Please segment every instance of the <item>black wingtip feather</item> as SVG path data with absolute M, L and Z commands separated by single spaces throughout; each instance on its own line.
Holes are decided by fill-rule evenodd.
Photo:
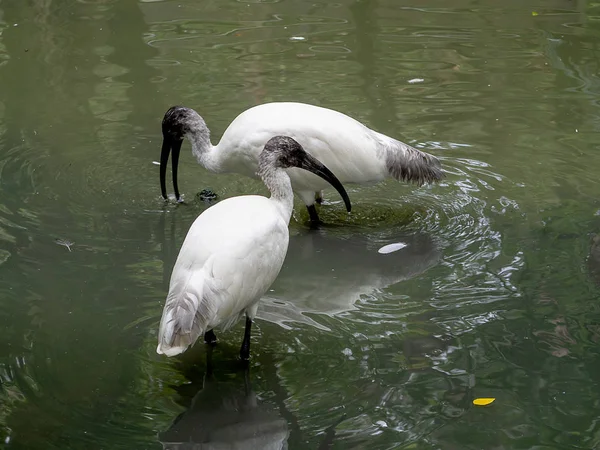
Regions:
M 386 163 L 389 173 L 397 180 L 416 184 L 420 186 L 427 183 L 433 183 L 438 182 L 445 178 L 445 174 L 438 159 L 434 156 L 397 141 L 398 145 L 393 147 L 388 146 L 387 151 Z

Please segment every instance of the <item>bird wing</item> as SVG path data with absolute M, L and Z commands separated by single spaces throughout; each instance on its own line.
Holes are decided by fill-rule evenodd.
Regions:
M 189 242 L 187 237 L 182 248 L 183 260 L 196 261 L 194 265 L 198 268 L 202 264 L 203 276 L 208 279 L 213 291 L 218 292 L 218 306 L 215 326 L 228 318 L 241 313 L 267 290 L 278 275 L 287 251 L 289 236 L 288 227 L 271 200 L 261 196 L 242 196 L 228 199 L 210 208 L 203 213 L 190 229 Z
M 376 181 L 384 178 L 385 163 L 369 128 L 352 118 L 336 111 L 311 105 L 299 103 L 280 102 L 259 105 L 242 112 L 228 127 L 218 145 L 219 150 L 230 154 L 222 159 L 225 165 L 232 164 L 226 170 L 234 172 L 243 172 L 242 166 L 249 166 L 255 164 L 266 142 L 275 135 L 283 135 L 292 137 L 300 143 L 306 151 L 327 166 L 343 182 L 357 182 Z M 298 187 L 299 181 L 291 173 L 297 173 L 310 180 L 310 188 L 316 183 L 326 187 L 327 183 L 311 173 L 289 170 L 293 185 Z M 249 154 L 254 157 L 248 159 Z
M 275 102 L 256 106 L 241 113 L 229 126 L 218 145 L 218 151 L 223 153 L 223 170 L 254 176 L 259 155 L 268 139 L 276 135 L 290 136 L 299 142 L 305 150 L 329 168 L 342 183 L 364 183 L 380 181 L 390 175 L 400 180 L 421 184 L 441 179 L 443 175 L 439 161 L 435 157 L 373 130 L 351 117 L 337 111 L 308 104 L 287 102 Z M 287 169 L 295 191 L 323 189 L 328 187 L 327 183 L 315 175 L 299 169 Z
M 287 249 L 289 236 L 287 224 L 270 200 L 261 196 L 242 196 L 225 200 L 208 209 L 196 219 L 190 228 L 181 249 L 172 273 L 168 296 L 164 309 L 159 332 L 159 353 L 167 353 L 175 341 L 180 341 L 176 354 L 182 352 L 207 330 L 220 325 L 225 328 L 234 324 L 247 308 L 253 305 L 271 285 L 280 271 Z

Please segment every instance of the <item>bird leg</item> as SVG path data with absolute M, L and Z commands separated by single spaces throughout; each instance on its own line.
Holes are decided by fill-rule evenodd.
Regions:
M 335 438 L 336 428 L 341 422 L 345 420 L 346 416 L 345 412 L 340 418 L 327 429 L 325 431 L 325 436 L 323 440 L 317 450 L 327 450 L 331 448 Z
M 215 334 L 213 329 L 211 329 L 204 333 L 204 341 L 206 344 L 210 344 L 212 345 L 216 344 L 217 340 L 217 338 Z
M 250 341 L 252 321 L 247 315 L 246 317 L 245 330 L 244 337 L 240 351 L 240 358 L 243 360 L 248 360 L 250 355 Z
M 204 378 L 204 383 L 208 380 L 210 380 L 213 376 L 213 368 L 212 359 L 213 351 L 213 347 L 212 345 L 207 348 L 206 365 L 206 370 Z
M 250 379 L 249 374 L 249 365 L 245 363 L 244 368 L 244 380 L 245 394 L 247 398 L 253 395 L 251 387 Z
M 310 205 L 307 205 L 307 209 L 309 214 L 310 220 L 312 222 L 316 223 L 320 223 L 319 217 L 314 204 Z

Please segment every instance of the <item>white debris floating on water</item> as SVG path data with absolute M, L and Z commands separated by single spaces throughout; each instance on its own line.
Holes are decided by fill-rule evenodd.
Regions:
M 306 40 L 306 38 L 301 36 L 293 36 L 289 38 L 289 40 L 294 41 L 301 41 Z
M 424 79 L 420 78 L 415 78 L 407 81 L 409 82 L 407 83 L 412 84 L 421 83 L 425 81 Z
M 407 244 L 400 242 L 398 242 L 381 247 L 378 251 L 378 253 L 383 254 L 388 254 L 402 249 L 408 246 L 407 245 Z
M 74 245 L 74 242 L 64 239 L 57 238 L 56 240 L 55 238 L 55 243 L 62 246 L 66 247 L 70 253 L 72 251 L 70 247 Z

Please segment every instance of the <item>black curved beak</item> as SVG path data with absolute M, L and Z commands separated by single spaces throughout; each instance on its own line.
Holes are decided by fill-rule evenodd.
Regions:
M 160 176 L 161 192 L 164 199 L 167 200 L 166 185 L 166 173 L 169 156 L 172 153 L 172 173 L 173 185 L 177 201 L 180 201 L 180 196 L 177 179 L 178 163 L 180 152 L 183 140 L 181 139 L 173 139 L 164 133 L 160 159 Z
M 351 212 L 351 202 L 345 189 L 341 183 L 333 173 L 328 168 L 315 158 L 306 152 L 305 155 L 302 159 L 298 167 L 311 172 L 322 178 L 334 187 L 340 194 L 346 206 L 347 212 Z

